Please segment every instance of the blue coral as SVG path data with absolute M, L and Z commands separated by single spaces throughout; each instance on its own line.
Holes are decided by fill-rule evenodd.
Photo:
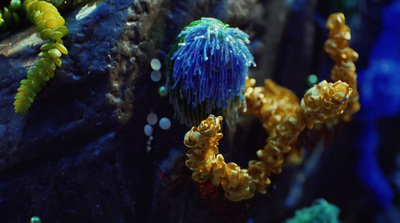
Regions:
M 389 180 L 381 169 L 379 163 L 376 152 L 377 152 L 379 145 L 379 135 L 373 121 L 363 126 L 362 136 L 358 139 L 360 147 L 357 150 L 359 158 L 358 158 L 356 166 L 356 170 L 359 177 L 362 181 L 365 188 L 368 193 L 370 199 L 373 201 L 374 205 L 384 209 L 389 209 L 392 204 L 394 196 L 394 190 L 391 186 Z
M 245 80 L 248 73 L 248 69 L 251 65 L 255 66 L 254 59 L 246 46 L 249 42 L 249 36 L 238 28 L 230 28 L 217 19 L 209 18 L 203 18 L 200 20 L 193 22 L 182 31 L 178 36 L 179 40 L 178 44 L 171 50 L 170 62 L 170 73 L 167 77 L 167 85 L 171 100 L 171 102 L 174 106 L 176 114 L 182 122 L 188 125 L 193 125 L 210 113 L 216 110 L 222 111 L 223 115 L 228 115 L 228 119 L 237 113 L 237 107 L 245 103 L 243 93 Z
M 394 1 L 383 10 L 383 29 L 376 43 L 371 52 L 368 65 L 365 70 L 360 71 L 359 79 L 360 93 L 360 100 L 362 107 L 357 117 L 362 124 L 363 131 L 359 135 L 357 154 L 359 158 L 356 165 L 356 170 L 359 177 L 363 184 L 370 193 L 370 197 L 375 205 L 388 210 L 392 206 L 395 195 L 394 190 L 389 179 L 382 170 L 376 153 L 379 147 L 380 141 L 379 133 L 376 127 L 376 123 L 382 118 L 388 118 L 396 116 L 400 113 L 400 74 L 400 54 L 398 48 L 400 45 L 400 26 L 396 18 L 400 18 L 400 1 Z

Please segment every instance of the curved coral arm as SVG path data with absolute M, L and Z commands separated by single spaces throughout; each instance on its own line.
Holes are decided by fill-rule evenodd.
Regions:
M 353 114 L 355 114 L 360 108 L 359 98 L 359 94 L 357 88 L 357 80 L 356 67 L 354 63 L 359 57 L 358 53 L 349 47 L 349 41 L 351 38 L 350 28 L 345 24 L 345 18 L 343 13 L 334 13 L 329 16 L 326 26 L 329 30 L 329 37 L 326 41 L 324 45 L 324 49 L 330 56 L 335 63 L 332 69 L 331 74 L 331 79 L 334 81 L 342 81 L 347 83 L 349 87 L 353 89 L 353 92 L 349 100 L 349 104 L 347 108 L 344 112 L 342 119 L 345 121 L 350 121 Z
M 265 87 L 254 87 L 255 80 L 247 78 L 245 96 L 249 106 L 248 111 L 259 118 L 262 122 L 269 135 L 266 146 L 256 152 L 260 160 L 250 160 L 248 169 L 243 169 L 235 163 L 226 163 L 222 154 L 219 154 L 218 142 L 223 136 L 220 132 L 222 117 L 211 115 L 200 123 L 199 127 L 194 127 L 185 135 L 184 143 L 189 149 L 186 154 L 188 158 L 184 164 L 192 171 L 192 178 L 199 183 L 210 181 L 215 185 L 221 185 L 225 192 L 225 197 L 230 200 L 237 201 L 248 199 L 254 196 L 255 192 L 266 193 L 266 189 L 271 182 L 269 178 L 271 174 L 279 174 L 282 170 L 285 154 L 289 153 L 298 136 L 307 125 L 311 129 L 315 124 L 326 123 L 334 120 L 343 113 L 352 91 L 346 83 L 339 81 L 335 83 L 330 83 L 323 81 L 309 90 L 305 95 L 300 106 L 296 96 L 289 90 L 279 86 L 270 80 L 265 80 Z

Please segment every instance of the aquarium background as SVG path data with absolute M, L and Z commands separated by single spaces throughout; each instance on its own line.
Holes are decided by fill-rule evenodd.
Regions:
M 44 222 L 282 222 L 294 216 L 296 210 L 326 201 L 339 208 L 339 222 L 400 222 L 400 140 L 399 136 L 400 84 L 400 1 L 396 0 L 278 0 L 238 0 L 189 0 L 112 0 L 96 1 L 72 0 L 59 9 L 70 32 L 63 39 L 69 54 L 62 56 L 62 66 L 55 71 L 55 76 L 40 92 L 28 112 L 22 116 L 15 113 L 13 104 L 16 91 L 29 68 L 36 59 L 43 41 L 37 37 L 35 29 L 23 16 L 19 24 L 1 32 L 0 54 L 0 222 L 29 222 L 34 215 Z M 190 128 L 174 119 L 174 110 L 163 90 L 166 79 L 166 57 L 181 30 L 192 21 L 205 17 L 214 17 L 233 27 L 238 27 L 250 36 L 249 48 L 258 66 L 249 68 L 249 76 L 261 83 L 268 77 L 293 91 L 300 99 L 311 85 L 307 78 L 313 73 L 321 80 L 328 79 L 333 63 L 322 48 L 328 32 L 325 26 L 326 18 L 333 12 L 343 12 L 353 35 L 349 45 L 361 55 L 356 63 L 361 109 L 350 122 L 344 122 L 332 129 L 304 131 L 299 139 L 300 148 L 304 150 L 303 163 L 296 165 L 285 165 L 281 174 L 273 176 L 266 195 L 258 194 L 251 199 L 238 202 L 226 200 L 222 189 L 206 183 L 200 184 L 191 180 L 191 171 L 184 165 L 186 148 L 183 144 L 183 137 Z M 230 129 L 224 125 L 224 136 L 219 147 L 226 160 L 246 167 L 248 160 L 256 158 L 255 151 L 264 145 L 267 134 L 256 118 L 241 114 L 238 123 Z M 329 222 L 330 215 L 323 211 L 317 215 L 320 222 Z M 161 61 L 161 79 L 157 81 L 157 63 L 154 59 Z M 146 119 L 151 112 L 157 115 L 157 121 Z

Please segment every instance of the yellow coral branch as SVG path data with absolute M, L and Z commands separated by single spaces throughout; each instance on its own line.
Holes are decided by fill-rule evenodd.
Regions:
M 344 23 L 344 16 L 340 14 L 334 14 L 328 20 L 328 26 L 331 30 L 325 48 L 335 62 L 335 66 L 332 71 L 332 79 L 337 82 L 331 83 L 323 81 L 309 89 L 305 94 L 301 102 L 292 91 L 278 85 L 270 79 L 264 80 L 264 87 L 255 87 L 255 79 L 246 79 L 244 94 L 247 106 L 246 113 L 256 116 L 262 123 L 269 136 L 264 147 L 256 152 L 260 160 L 250 160 L 248 169 L 243 169 L 235 163 L 226 163 L 222 154 L 219 154 L 218 141 L 224 136 L 219 132 L 222 118 L 211 115 L 197 127 L 193 127 L 185 136 L 184 143 L 188 148 L 186 165 L 193 171 L 192 177 L 195 181 L 202 182 L 210 181 L 215 185 L 221 185 L 225 192 L 225 197 L 230 200 L 237 201 L 253 197 L 255 192 L 266 193 L 266 189 L 270 183 L 270 174 L 279 174 L 282 170 L 284 159 L 292 149 L 300 133 L 307 127 L 311 129 L 316 125 L 325 124 L 329 127 L 334 126 L 345 112 L 347 121 L 357 110 L 358 96 L 356 89 L 356 76 L 353 62 L 359 55 L 347 46 L 350 38 L 349 28 Z M 349 79 L 349 83 L 342 82 Z M 346 72 L 338 72 L 338 70 Z
M 218 141 L 224 136 L 220 133 L 222 117 L 217 117 L 210 115 L 207 119 L 202 121 L 198 127 L 194 127 L 185 135 L 184 144 L 188 148 L 186 164 L 192 172 L 192 178 L 198 182 L 210 181 L 215 185 L 221 185 L 225 192 L 226 199 L 237 201 L 253 197 L 256 191 L 260 193 L 266 193 L 266 189 L 270 182 L 269 176 L 273 173 L 277 175 L 281 172 L 285 154 L 289 153 L 298 136 L 307 124 L 311 129 L 315 123 L 322 123 L 341 114 L 346 107 L 351 90 L 347 84 L 339 81 L 333 84 L 323 81 L 309 90 L 304 97 L 300 106 L 297 98 L 290 90 L 276 85 L 272 80 L 265 80 L 265 87 L 253 87 L 255 81 L 247 78 L 245 96 L 249 106 L 247 112 L 253 114 L 263 121 L 263 126 L 270 133 L 265 147 L 256 152 L 260 160 L 250 160 L 248 169 L 242 169 L 235 163 L 226 163 L 222 154 L 219 154 Z
M 353 90 L 347 83 L 340 81 L 340 80 L 334 83 L 329 83 L 324 80 L 318 84 L 308 90 L 305 95 L 301 102 L 301 111 L 303 115 L 306 120 L 307 126 L 311 129 L 316 124 L 321 124 L 325 122 L 329 128 L 337 124 L 339 118 L 346 108 L 350 97 L 351 97 Z
M 254 194 L 254 190 L 250 188 L 250 178 L 246 169 L 241 170 L 237 164 L 233 163 L 225 163 L 223 155 L 219 154 L 218 145 L 218 141 L 222 138 L 223 134 L 219 132 L 221 128 L 220 123 L 222 119 L 222 116 L 217 117 L 210 115 L 207 119 L 202 121 L 198 127 L 194 127 L 185 135 L 184 144 L 190 149 L 187 153 L 188 160 L 185 162 L 189 169 L 193 171 L 192 177 L 195 181 L 204 182 L 210 180 L 215 185 L 221 184 L 223 188 L 226 192 L 225 195 L 229 200 L 238 201 L 252 197 Z
M 348 43 L 351 38 L 350 28 L 345 24 L 345 18 L 343 13 L 336 13 L 330 15 L 327 21 L 326 27 L 330 30 L 329 37 L 326 41 L 324 46 L 325 50 L 330 56 L 334 60 L 335 64 L 331 72 L 331 78 L 334 82 L 340 80 L 347 83 L 353 90 L 353 92 L 349 100 L 349 104 L 342 117 L 344 121 L 350 121 L 353 114 L 357 112 L 360 108 L 359 99 L 359 94 L 357 88 L 357 79 L 356 68 L 354 63 L 358 58 L 358 53 L 349 47 L 349 43 Z

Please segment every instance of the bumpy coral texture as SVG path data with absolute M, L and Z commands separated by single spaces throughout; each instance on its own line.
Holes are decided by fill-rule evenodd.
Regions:
M 320 124 L 324 122 L 329 126 L 327 127 L 332 127 L 336 122 L 332 124 L 332 120 L 336 121 L 347 107 L 347 103 L 342 103 L 348 101 L 352 94 L 353 90 L 346 82 L 338 81 L 334 83 L 329 83 L 324 80 L 307 91 L 301 103 L 301 107 L 304 115 L 307 120 L 308 128 L 313 128 L 313 124 Z
M 354 63 L 358 58 L 359 54 L 349 47 L 349 41 L 351 38 L 350 28 L 345 24 L 345 16 L 341 13 L 330 14 L 326 26 L 329 30 L 329 37 L 325 43 L 324 47 L 326 52 L 327 52 L 335 63 L 333 68 L 331 72 L 331 78 L 334 82 L 340 80 L 347 83 L 353 90 L 353 92 L 349 100 L 349 104 L 342 117 L 344 121 L 350 121 L 353 114 L 360 110 L 359 98 L 359 94 L 357 88 L 357 79 L 356 68 Z M 332 120 L 332 125 L 339 120 Z
M 255 66 L 254 60 L 246 45 L 250 42 L 247 34 L 237 28 L 231 28 L 220 21 L 212 18 L 203 18 L 200 20 L 193 22 L 182 31 L 179 35 L 179 43 L 173 48 L 169 66 L 173 66 L 172 74 L 167 75 L 167 85 L 170 96 L 170 100 L 174 107 L 176 115 L 182 122 L 188 125 L 192 125 L 199 122 L 205 115 L 210 113 L 215 109 L 226 110 L 225 115 L 231 112 L 237 115 L 237 107 L 244 103 L 243 93 L 245 80 L 247 76 L 249 66 Z
M 329 83 L 325 80 L 309 89 L 300 102 L 294 93 L 270 80 L 265 80 L 263 87 L 255 87 L 255 79 L 246 79 L 244 95 L 247 103 L 247 114 L 251 114 L 259 118 L 269 135 L 263 148 L 257 151 L 258 160 L 250 160 L 248 169 L 242 169 L 235 163 L 225 163 L 224 158 L 218 151 L 218 142 L 223 136 L 219 133 L 221 117 L 210 116 L 197 127 L 193 127 L 185 136 L 184 143 L 190 149 L 187 153 L 188 159 L 185 164 L 194 172 L 192 176 L 195 181 L 202 182 L 209 180 L 216 185 L 221 184 L 225 192 L 225 197 L 230 200 L 237 201 L 253 197 L 255 192 L 266 193 L 266 189 L 270 182 L 270 174 L 279 174 L 282 170 L 284 158 L 288 156 L 297 140 L 299 134 L 307 127 L 311 129 L 318 125 L 326 124 L 328 127 L 332 127 L 345 111 L 353 93 L 353 89 L 346 83 L 339 80 L 334 83 Z M 332 18 L 340 19 L 340 16 Z M 342 61 L 334 61 L 337 63 Z
M 226 193 L 225 194 L 228 199 L 235 201 L 239 201 L 243 199 L 243 197 L 248 198 L 253 196 L 253 190 L 250 190 L 250 178 L 246 169 L 241 169 L 236 163 L 225 163 L 224 158 L 219 152 L 218 147 L 218 142 L 222 137 L 222 133 L 218 133 L 221 128 L 220 123 L 223 120 L 221 116 L 217 117 L 210 115 L 207 119 L 202 121 L 198 127 L 193 127 L 185 136 L 184 144 L 190 149 L 187 153 L 188 159 L 185 164 L 193 171 L 192 178 L 196 181 L 201 182 L 205 182 L 209 180 L 214 184 L 217 185 L 221 184 Z
M 41 46 L 42 51 L 38 56 L 42 58 L 35 62 L 33 67 L 28 71 L 26 79 L 21 80 L 21 85 L 18 89 L 14 104 L 16 113 L 22 115 L 27 112 L 36 95 L 49 80 L 54 77 L 54 72 L 56 66 L 60 67 L 62 63 L 60 58 L 62 54 L 67 54 L 68 52 L 61 39 L 64 36 L 69 32 L 66 26 L 64 26 L 65 21 L 54 6 L 48 2 L 36 0 L 25 0 L 23 4 L 23 8 L 27 13 L 27 18 L 31 21 L 35 23 L 37 32 L 40 32 L 40 37 L 44 40 L 48 40 L 50 41 Z

